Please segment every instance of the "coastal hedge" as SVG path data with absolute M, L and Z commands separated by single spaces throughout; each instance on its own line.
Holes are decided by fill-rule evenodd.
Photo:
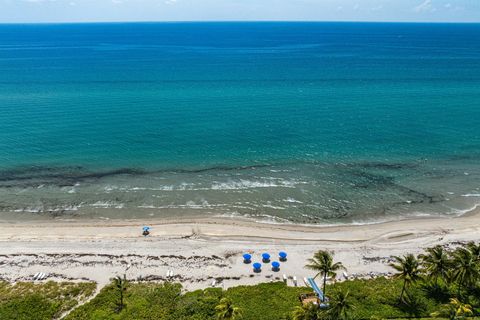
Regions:
M 255 319 L 259 320 L 276 319 L 280 319 L 291 313 L 294 307 L 300 305 L 299 294 L 309 292 L 312 290 L 302 287 L 291 287 L 287 286 L 282 282 L 264 283 L 253 286 L 241 286 L 233 287 L 227 290 L 224 295 L 232 300 L 234 304 L 242 309 L 243 319 Z
M 281 282 L 276 282 L 247 286 L 238 286 L 223 290 L 219 288 L 212 288 L 185 293 L 179 283 L 129 283 L 125 295 L 125 307 L 120 311 L 118 307 L 118 292 L 113 283 L 103 288 L 97 296 L 70 312 L 65 319 L 70 320 L 136 319 L 195 320 L 216 320 L 215 307 L 223 297 L 229 298 L 235 306 L 242 310 L 243 320 L 291 319 L 292 310 L 300 304 L 298 295 L 312 290 L 305 287 L 290 287 Z M 327 289 L 332 295 L 337 290 L 348 291 L 355 307 L 352 315 L 354 319 L 426 319 L 432 312 L 437 311 L 443 302 L 432 298 L 422 286 L 416 286 L 409 290 L 410 305 L 398 304 L 398 295 L 401 288 L 401 280 L 381 278 L 363 280 L 359 279 L 329 285 Z M 13 285 L 0 281 L 0 320 L 25 319 L 55 319 L 65 312 L 77 306 L 78 302 L 91 295 L 95 289 L 95 283 L 61 283 L 49 282 L 45 284 L 21 283 Z M 480 305 L 473 305 L 478 309 Z
M 119 313 L 117 308 L 118 296 L 115 286 L 111 285 L 104 288 L 93 300 L 73 311 L 66 319 L 93 319 L 97 320 L 110 319 L 114 320 L 121 319 L 142 319 L 195 320 L 216 319 L 215 308 L 222 297 L 229 297 L 236 305 L 242 309 L 243 319 L 280 319 L 291 311 L 299 302 L 298 297 L 300 293 L 305 292 L 305 288 L 299 288 L 289 287 L 282 283 L 265 283 L 254 286 L 239 286 L 223 291 L 219 288 L 213 288 L 183 293 L 180 285 L 168 283 L 161 284 L 143 283 L 129 284 L 125 297 L 126 307 Z
M 126 295 L 126 307 L 120 312 L 116 312 L 117 294 L 113 285 L 106 286 L 93 300 L 75 310 L 65 319 L 73 320 L 132 319 L 201 320 L 215 319 L 215 307 L 222 297 L 228 297 L 234 305 L 242 310 L 243 320 L 258 320 L 289 319 L 295 307 L 300 305 L 298 297 L 300 293 L 309 293 L 311 289 L 304 287 L 290 287 L 281 282 L 275 283 L 264 283 L 252 286 L 239 286 L 230 288 L 224 291 L 218 288 L 213 288 L 184 293 L 179 284 L 133 283 L 129 284 Z M 409 289 L 409 304 L 398 304 L 398 297 L 402 284 L 400 280 L 389 279 L 381 277 L 375 279 L 347 281 L 330 285 L 327 290 L 332 293 L 338 290 L 348 290 L 355 308 L 352 315 L 354 319 L 407 319 L 427 317 L 433 312 L 438 310 L 442 302 L 429 297 L 425 290 L 419 286 Z
M 56 282 L 50 281 L 43 284 L 36 284 L 29 282 L 20 282 L 13 285 L 6 282 L 0 281 L 0 319 L 5 320 L 29 320 L 33 319 L 40 320 L 48 320 L 57 318 L 63 313 L 77 306 L 78 302 L 92 295 L 96 288 L 96 284 L 91 282 L 76 283 L 66 282 Z

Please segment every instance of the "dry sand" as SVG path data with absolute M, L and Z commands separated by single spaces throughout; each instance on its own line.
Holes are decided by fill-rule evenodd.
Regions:
M 438 244 L 454 246 L 463 242 L 480 239 L 480 210 L 477 209 L 461 217 L 451 218 L 423 218 L 367 225 L 323 226 L 306 226 L 257 223 L 235 219 L 206 219 L 167 221 L 120 220 L 116 221 L 46 220 L 23 222 L 0 221 L 0 277 L 9 281 L 29 280 L 38 272 L 50 273 L 49 279 L 92 280 L 103 286 L 111 277 L 125 273 L 129 279 L 142 280 L 165 280 L 169 269 L 175 274 L 172 280 L 181 282 L 187 290 L 209 287 L 215 278 L 217 285 L 224 287 L 278 280 L 284 275 L 296 276 L 302 285 L 302 278 L 314 275 L 303 267 L 308 259 L 320 248 L 335 251 L 335 259 L 344 263 L 350 275 L 367 276 L 371 273 L 386 274 L 392 270 L 387 266 L 392 256 L 408 253 L 420 253 L 424 248 Z M 268 265 L 264 265 L 262 272 L 254 274 L 250 265 L 243 264 L 242 253 L 252 252 L 254 262 L 259 261 L 261 253 L 268 251 L 276 261 L 279 251 L 287 251 L 289 261 L 282 263 L 280 272 L 273 272 Z M 151 235 L 147 237 L 140 235 L 144 224 L 151 226 Z

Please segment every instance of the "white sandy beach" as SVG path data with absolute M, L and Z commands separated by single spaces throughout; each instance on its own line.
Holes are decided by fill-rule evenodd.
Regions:
M 265 224 L 229 219 L 206 219 L 167 221 L 120 220 L 116 221 L 44 220 L 25 222 L 12 222 L 4 221 L 0 223 L 0 277 L 9 281 L 30 280 L 36 272 L 49 273 L 52 280 L 92 280 L 98 282 L 100 287 L 107 283 L 112 276 L 125 273 L 129 279 L 165 281 L 168 269 L 174 272 L 173 280 L 181 282 L 187 290 L 208 287 L 215 278 L 218 285 L 224 287 L 278 280 L 285 274 L 291 277 L 296 275 L 301 285 L 303 277 L 312 275 L 311 271 L 304 269 L 306 259 L 319 249 L 327 249 L 335 252 L 335 259 L 344 263 L 350 275 L 367 276 L 372 272 L 376 274 L 385 274 L 391 271 L 387 264 L 392 255 L 401 255 L 408 252 L 420 253 L 423 248 L 439 244 L 454 246 L 460 242 L 480 239 L 480 210 L 477 209 L 461 217 L 453 218 L 423 218 L 367 225 L 349 225 L 332 227 Z M 287 251 L 289 261 L 282 263 L 280 272 L 274 272 L 266 265 L 261 273 L 253 274 L 250 265 L 243 264 L 242 255 L 246 251 L 253 254 L 253 261 L 260 261 L 260 254 L 267 251 L 276 260 L 279 251 Z M 150 236 L 142 237 L 141 232 L 143 224 L 152 227 Z

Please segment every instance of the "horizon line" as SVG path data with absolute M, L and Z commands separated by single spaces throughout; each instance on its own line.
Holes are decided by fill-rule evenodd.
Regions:
M 0 22 L 0 25 L 14 25 L 55 24 L 116 24 L 129 23 L 133 24 L 152 23 L 163 23 L 167 24 L 184 23 L 367 23 L 365 24 L 374 23 L 397 24 L 480 24 L 480 21 L 392 21 L 370 20 L 144 20 L 146 21 L 138 20 L 129 20 L 107 21 L 98 20 L 100 21 L 60 21 L 16 22 Z

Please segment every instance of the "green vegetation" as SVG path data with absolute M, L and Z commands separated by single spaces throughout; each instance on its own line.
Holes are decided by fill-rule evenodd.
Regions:
M 438 246 L 426 250 L 426 253 L 416 257 L 412 254 L 408 254 L 402 257 L 393 257 L 395 262 L 388 264 L 397 272 L 391 280 L 386 279 L 383 285 L 376 287 L 380 280 L 370 281 L 357 288 L 352 287 L 356 281 L 349 281 L 332 286 L 338 292 L 334 294 L 329 307 L 325 309 L 317 308 L 316 312 L 312 312 L 313 306 L 302 306 L 303 313 L 297 307 L 291 316 L 295 319 L 311 320 L 324 319 L 343 319 L 398 318 L 406 316 L 410 318 L 417 318 L 429 316 L 436 317 L 445 317 L 449 319 L 464 319 L 480 314 L 480 245 L 471 242 L 454 250 L 448 251 Z M 324 251 L 318 251 L 305 267 L 312 268 L 312 261 L 317 260 L 317 256 L 327 256 L 328 260 L 332 261 L 331 255 Z M 399 292 L 399 299 L 397 303 L 391 295 L 395 292 Z M 401 288 L 395 288 L 400 281 Z
M 448 279 L 449 275 L 450 264 L 448 253 L 440 246 L 434 246 L 436 247 L 426 249 L 426 254 L 418 255 L 421 260 L 424 268 L 424 273 L 427 278 L 433 279 L 435 285 L 438 285 L 438 279 Z
M 117 290 L 118 296 L 117 311 L 120 312 L 124 307 L 124 294 L 127 289 L 128 282 L 126 278 L 126 275 L 124 274 L 123 278 L 119 276 L 115 277 L 113 280 L 114 285 Z
M 411 254 L 409 254 L 403 257 L 394 257 L 397 263 L 391 263 L 390 266 L 399 272 L 393 277 L 403 280 L 402 290 L 400 294 L 399 303 L 404 302 L 404 294 L 406 289 L 417 282 L 421 279 L 420 272 L 419 263 L 416 257 Z
M 341 320 L 348 320 L 353 312 L 354 306 L 352 301 L 349 296 L 350 292 L 348 291 L 338 291 L 329 302 L 329 308 L 327 311 L 327 315 L 331 318 Z
M 451 298 L 449 304 L 442 306 L 439 311 L 432 313 L 432 316 L 437 317 L 445 317 L 452 320 L 459 319 L 464 319 L 469 316 L 473 315 L 472 307 L 470 305 L 462 303 L 456 298 Z
M 117 313 L 118 295 L 118 290 L 113 283 L 105 288 L 93 299 L 88 303 L 74 310 L 66 319 L 172 319 L 178 320 L 183 319 L 199 320 L 210 319 L 279 319 L 291 313 L 295 306 L 301 305 L 298 298 L 300 293 L 309 291 L 305 288 L 289 287 L 281 283 L 266 283 L 253 286 L 239 286 L 223 291 L 219 288 L 200 290 L 182 293 L 180 284 L 166 283 L 162 284 L 146 283 L 130 283 L 125 293 L 125 308 Z M 231 314 L 235 314 L 232 318 Z
M 431 297 L 428 289 L 422 284 L 412 285 L 401 304 L 398 303 L 398 298 L 403 286 L 403 279 L 388 279 L 383 278 L 347 281 L 329 285 L 330 309 L 320 311 L 315 305 L 302 306 L 298 298 L 299 294 L 312 291 L 308 288 L 289 287 L 281 282 L 260 284 L 255 286 L 237 286 L 224 291 L 220 289 L 209 289 L 183 293 L 179 284 L 130 283 L 125 294 L 125 307 L 120 313 L 116 312 L 118 294 L 113 284 L 103 289 L 95 299 L 73 311 L 66 319 L 167 319 L 190 320 L 218 319 L 218 305 L 229 305 L 221 310 L 236 308 L 241 312 L 241 318 L 222 318 L 226 319 L 259 320 L 284 319 L 308 320 L 315 319 L 402 319 L 420 317 L 430 317 L 435 312 L 445 311 L 444 304 L 448 305 L 450 301 L 437 300 Z M 448 317 L 446 313 L 442 312 L 437 315 Z M 227 298 L 229 303 L 222 302 L 222 298 Z M 448 292 L 455 295 L 456 288 Z M 478 315 L 478 303 L 476 303 Z
M 21 282 L 14 285 L 0 281 L 0 319 L 5 320 L 32 320 L 30 319 L 42 320 L 52 319 L 57 317 L 76 306 L 78 302 L 83 300 L 95 293 L 96 283 L 68 283 L 66 282 L 58 283 L 51 281 L 44 284 L 35 284 L 28 282 Z
M 241 319 L 242 317 L 242 312 L 240 308 L 234 306 L 232 302 L 229 298 L 222 298 L 219 303 L 215 308 L 217 317 L 217 319 L 222 320 L 232 320 Z

